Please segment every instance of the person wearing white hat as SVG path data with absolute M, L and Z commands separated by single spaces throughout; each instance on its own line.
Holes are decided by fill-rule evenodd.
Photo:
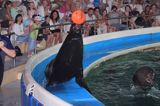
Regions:
M 29 30 L 30 29 L 29 43 L 28 48 L 28 57 L 29 57 L 33 56 L 31 55 L 34 54 L 34 51 L 37 45 L 36 42 L 38 34 L 39 29 L 38 29 L 40 26 L 40 17 L 37 15 L 33 15 L 32 19 L 33 21 L 32 25 L 31 23 Z

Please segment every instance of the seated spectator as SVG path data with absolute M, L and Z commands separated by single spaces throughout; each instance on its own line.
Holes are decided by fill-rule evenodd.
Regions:
M 146 5 L 143 12 L 144 12 L 146 16 L 149 15 L 150 10 L 150 6 L 148 5 Z
M 122 22 L 122 24 L 127 25 L 129 25 L 129 19 L 131 18 L 132 14 L 131 15 L 132 10 L 130 6 L 128 5 L 126 5 L 125 8 L 125 10 L 121 20 Z
M 103 10 L 102 13 L 102 20 L 103 18 L 105 25 L 106 23 L 107 28 L 107 32 L 115 32 L 116 30 L 116 28 L 108 24 L 110 23 L 107 21 L 109 21 L 108 18 L 107 10 Z
M 106 8 L 108 12 L 111 12 L 112 5 L 114 1 L 112 0 L 106 0 L 106 2 L 107 8 Z
M 160 26 L 160 19 L 153 19 L 152 25 L 153 27 L 157 27 Z
M 60 12 L 60 17 L 62 20 L 60 21 L 64 22 L 68 21 L 68 19 L 71 13 L 71 10 L 67 2 L 64 2 L 64 4 L 60 9 L 59 14 Z
M 113 5 L 117 7 L 117 8 L 121 8 L 123 3 L 123 0 L 113 0 L 112 6 Z
M 150 7 L 149 16 L 150 14 L 151 19 L 154 19 L 155 20 L 157 16 L 158 14 L 159 16 L 159 11 L 157 5 L 156 4 L 152 4 Z
M 34 3 L 34 7 L 37 9 L 39 1 L 40 0 L 28 0 L 26 1 Z
M 102 19 L 102 17 L 100 13 L 100 9 L 97 7 L 95 7 L 94 10 L 94 14 L 97 20 L 98 19 Z
M 35 6 L 34 2 L 29 2 L 28 13 L 29 18 L 31 19 L 34 14 L 37 14 L 37 10 Z
M 57 10 L 53 10 L 50 15 L 50 26 L 52 26 L 50 29 L 53 35 L 55 40 L 54 43 L 55 44 L 61 43 L 62 41 L 61 33 L 61 29 L 60 26 L 54 26 L 53 28 L 53 25 L 57 25 L 60 24 L 59 20 L 60 22 L 59 12 Z
M 92 0 L 84 0 L 82 3 L 82 11 L 83 9 L 86 14 L 88 10 L 90 8 L 94 8 L 94 6 L 92 2 L 90 1 Z
M 84 23 L 83 27 L 84 25 L 83 37 L 85 37 L 90 36 L 90 32 L 91 28 L 90 24 L 86 22 L 87 23 Z
M 108 17 L 108 15 L 107 10 L 102 10 L 102 18 L 103 18 L 107 19 Z
M 158 1 L 156 2 L 158 13 L 160 13 L 160 2 Z
M 6 1 L 5 6 L 5 16 L 6 20 L 11 21 L 13 21 L 13 19 L 11 15 L 11 14 L 10 10 L 11 12 L 12 2 L 10 1 Z
M 96 35 L 96 33 L 95 33 L 95 28 L 94 28 L 95 27 L 95 21 L 94 20 L 96 20 L 96 18 L 94 14 L 94 9 L 93 8 L 89 8 L 87 14 L 86 14 L 86 21 L 89 21 L 89 22 L 87 22 L 89 26 L 88 28 L 89 28 L 89 36 L 91 36 L 91 35 Z M 89 27 L 90 27 L 90 28 Z
M 109 32 L 107 30 L 108 28 L 107 27 L 106 20 L 104 19 L 100 19 L 102 20 L 98 20 L 97 23 L 97 34 L 103 34 Z
M 135 20 L 134 19 L 134 14 L 130 6 L 128 5 L 126 5 L 125 8 L 124 16 L 123 17 L 125 18 L 122 18 L 122 24 L 127 25 L 129 28 L 134 29 L 136 28 Z
M 138 11 L 140 13 L 143 11 L 143 7 L 141 3 L 141 0 L 131 0 L 130 6 L 133 11 Z
M 101 0 L 100 2 L 100 6 L 99 7 L 101 11 L 104 10 L 106 10 L 108 6 L 108 0 Z
M 50 17 L 49 16 L 45 16 L 45 23 L 44 21 L 41 25 L 41 27 L 48 27 L 46 28 L 41 29 L 39 33 L 41 33 L 46 41 L 46 47 L 50 47 L 52 45 L 53 41 L 53 37 L 51 33 L 49 28 L 50 24 L 49 25 L 50 19 Z
M 26 1 L 22 1 L 22 4 L 19 0 L 18 4 L 19 2 L 18 7 L 18 14 L 21 14 L 23 16 L 23 20 L 29 19 L 28 18 L 28 16 L 27 7 L 24 2 L 27 2 L 28 5 L 28 2 Z
M 12 28 L 13 31 L 16 35 L 16 41 L 25 42 L 23 43 L 22 44 L 22 48 L 21 48 L 23 53 L 27 52 L 27 46 L 29 38 L 29 34 L 26 32 L 25 31 L 23 25 L 23 18 L 21 14 L 18 14 L 15 19 L 15 22 Z
M 157 1 L 156 3 L 157 7 L 157 14 L 156 19 L 160 21 L 160 2 Z
M 1 24 L 3 28 L 7 28 L 8 29 L 8 33 L 12 32 L 11 31 L 12 26 L 13 22 L 13 18 L 12 18 L 11 14 L 10 10 L 11 11 L 12 2 L 10 1 L 6 1 L 4 7 L 4 8 L 1 14 L 3 17 L 3 12 L 4 14 L 4 16 Z
M 39 15 L 44 18 L 44 17 L 48 15 L 49 17 L 50 9 L 50 5 L 48 0 L 41 0 L 40 4 L 41 3 L 40 7 L 39 5 L 37 10 Z
M 101 0 L 93 0 L 94 7 L 100 7 L 100 4 Z
M 70 30 L 71 24 L 66 24 L 68 25 L 64 25 L 63 29 L 64 27 L 64 33 L 68 33 Z M 65 17 L 65 22 L 67 23 L 71 23 L 71 13 L 70 15 Z
M 145 15 L 145 12 L 142 12 L 140 16 L 135 20 L 136 25 L 138 25 L 144 27 L 144 28 L 151 27 L 151 20 L 148 18 L 149 17 Z
M 117 7 L 115 6 L 113 6 L 111 10 L 111 13 L 110 11 L 108 18 L 109 16 L 109 25 L 114 26 L 112 27 L 116 27 L 117 30 L 123 30 L 128 29 L 127 26 L 128 25 L 121 24 L 121 18 L 120 20 L 121 15 L 119 11 L 117 11 Z
M 0 22 L 4 20 L 5 20 L 5 9 L 3 5 L 4 4 L 4 0 L 0 0 L 0 14 L 1 12 L 0 18 Z
M 10 12 L 11 10 L 11 15 L 13 20 L 15 20 L 16 17 L 18 13 L 18 9 L 17 6 L 18 8 L 17 1 L 13 0 L 12 2 L 12 6 Z

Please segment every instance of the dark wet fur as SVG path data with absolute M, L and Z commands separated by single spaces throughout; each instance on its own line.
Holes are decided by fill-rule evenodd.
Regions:
M 145 80 L 147 76 L 147 74 L 151 74 L 151 75 L 155 74 L 153 70 L 149 67 L 145 66 L 146 67 L 142 67 L 136 71 L 132 79 L 133 80 L 133 84 L 136 86 L 139 86 L 141 89 L 146 90 L 150 89 L 153 85 L 149 83 Z
M 45 75 L 48 83 L 47 82 L 47 86 L 51 85 L 55 83 L 62 83 L 69 80 L 74 77 L 76 77 L 76 82 L 81 86 L 89 90 L 83 78 L 83 46 L 83 42 L 81 34 L 81 29 L 79 25 L 79 28 L 76 28 L 75 25 L 72 25 L 69 33 L 59 51 L 55 59 L 50 62 L 47 66 L 45 71 Z

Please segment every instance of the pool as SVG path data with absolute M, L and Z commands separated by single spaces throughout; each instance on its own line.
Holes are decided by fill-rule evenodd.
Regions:
M 160 49 L 158 48 L 148 48 L 150 49 L 142 50 L 138 51 L 126 54 L 127 55 L 119 56 L 101 63 L 92 68 L 88 74 L 86 78 L 86 82 L 88 83 L 89 88 L 94 96 L 101 101 L 107 106 L 159 106 L 160 102 L 159 100 L 160 98 L 160 90 L 159 92 L 160 82 L 159 80 L 160 76 L 160 70 L 159 72 L 160 66 Z M 133 83 L 132 78 L 135 72 L 138 68 L 142 67 L 144 66 L 148 66 L 152 68 L 156 74 L 154 81 L 153 87 L 149 90 L 145 92 L 137 92 L 133 91 Z
M 104 104 L 93 96 L 87 91 L 83 88 L 79 87 L 75 82 L 74 77 L 72 80 L 46 90 L 43 86 L 45 77 L 44 75 L 44 71 L 45 67 L 55 56 L 61 45 L 56 46 L 48 49 L 38 54 L 29 60 L 25 68 L 25 72 L 23 74 L 21 81 L 21 90 L 22 106 L 56 106 L 74 106 L 72 105 L 79 106 L 104 106 Z M 84 38 L 84 56 L 83 63 L 85 77 L 87 74 L 92 67 L 108 59 L 110 59 L 120 55 L 126 54 L 130 52 L 157 46 L 160 46 L 160 27 L 156 27 L 154 28 L 138 29 L 111 33 Z

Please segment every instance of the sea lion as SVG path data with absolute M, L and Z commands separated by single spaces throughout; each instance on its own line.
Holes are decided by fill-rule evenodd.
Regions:
M 133 79 L 133 83 L 135 87 L 138 87 L 143 90 L 147 90 L 151 89 L 152 85 L 153 86 L 155 75 L 155 73 L 152 68 L 148 67 L 149 66 L 145 66 L 140 68 L 135 72 L 135 74 L 133 76 L 132 81 Z
M 80 25 L 72 24 L 68 35 L 67 36 L 58 53 L 54 59 L 48 64 L 45 71 L 45 75 L 47 80 L 47 86 L 51 85 L 55 83 L 62 83 L 69 80 L 74 77 L 76 78 L 76 82 L 81 86 L 85 88 L 89 91 L 89 90 L 85 82 L 84 83 L 83 74 L 83 41 L 81 31 L 82 26 Z

